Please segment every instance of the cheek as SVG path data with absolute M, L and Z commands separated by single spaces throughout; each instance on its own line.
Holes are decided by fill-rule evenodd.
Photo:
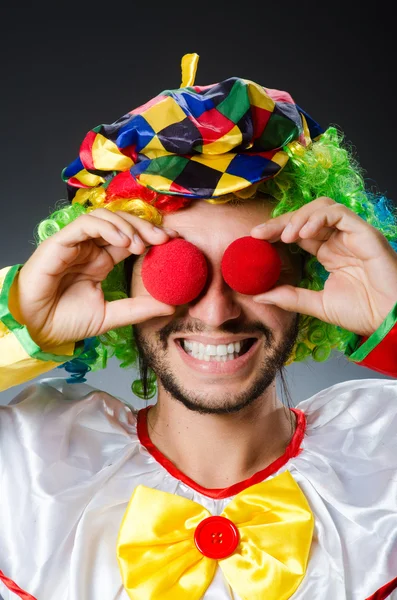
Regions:
M 252 302 L 250 305 L 249 312 L 247 312 L 249 319 L 261 321 L 264 324 L 271 329 L 277 339 L 281 338 L 290 327 L 296 317 L 296 313 L 290 312 L 273 305 L 260 304 Z
M 141 268 L 137 268 L 133 270 L 132 276 L 130 290 L 131 297 L 135 297 L 141 295 L 149 295 L 149 293 L 146 289 L 143 283 L 141 275 Z

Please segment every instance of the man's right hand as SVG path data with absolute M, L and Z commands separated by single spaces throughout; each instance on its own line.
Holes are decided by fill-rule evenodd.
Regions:
M 115 328 L 141 322 L 156 317 L 173 314 L 175 307 L 159 302 L 148 294 L 109 302 L 105 300 L 101 284 L 115 265 L 132 254 L 143 254 L 147 246 L 161 244 L 178 235 L 175 231 L 156 228 L 149 222 L 123 211 L 112 211 L 101 208 L 81 216 L 42 242 L 21 269 L 18 275 L 16 295 L 19 313 L 12 315 L 28 329 L 30 336 L 41 349 L 52 348 L 67 342 L 75 342 L 104 333 Z

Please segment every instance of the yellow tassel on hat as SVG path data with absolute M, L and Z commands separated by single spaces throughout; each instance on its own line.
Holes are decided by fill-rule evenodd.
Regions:
M 190 54 L 185 54 L 182 58 L 181 62 L 182 76 L 181 88 L 190 86 L 194 85 L 195 78 L 199 59 L 199 55 L 195 53 Z

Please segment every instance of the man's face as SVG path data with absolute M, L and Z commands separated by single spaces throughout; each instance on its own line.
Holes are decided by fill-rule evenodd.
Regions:
M 240 410 L 261 396 L 272 382 L 289 355 L 297 335 L 298 315 L 283 310 L 275 306 L 255 303 L 251 297 L 234 291 L 223 280 L 221 272 L 221 260 L 226 249 L 235 239 L 249 235 L 251 228 L 269 219 L 272 206 L 267 200 L 247 200 L 237 206 L 229 204 L 213 205 L 203 201 L 196 201 L 188 208 L 165 216 L 163 224 L 178 231 L 181 237 L 196 245 L 205 255 L 208 265 L 208 280 L 202 293 L 189 304 L 178 306 L 172 316 L 156 318 L 134 326 L 135 337 L 139 350 L 158 377 L 160 385 L 177 400 L 190 409 L 203 413 L 221 414 Z M 290 253 L 288 245 L 278 242 L 276 246 L 283 263 L 278 285 L 285 283 L 296 285 L 301 277 L 299 256 Z M 141 268 L 144 255 L 140 255 L 134 265 L 131 287 L 131 296 L 149 294 L 142 281 Z

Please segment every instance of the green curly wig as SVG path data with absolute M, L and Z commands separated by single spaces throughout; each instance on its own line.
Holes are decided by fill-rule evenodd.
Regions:
M 321 196 L 327 196 L 349 208 L 381 232 L 397 252 L 397 212 L 391 201 L 382 195 L 367 190 L 362 169 L 354 157 L 352 149 L 345 143 L 343 134 L 334 127 L 330 127 L 307 147 L 295 141 L 282 148 L 290 156 L 287 164 L 277 176 L 259 185 L 258 190 L 274 198 L 275 206 L 271 213 L 272 217 L 293 211 Z M 118 328 L 96 337 L 84 340 L 84 350 L 78 357 L 60 366 L 71 374 L 68 383 L 86 381 L 84 375 L 89 371 L 97 371 L 106 367 L 108 359 L 113 356 L 119 361 L 121 368 L 139 368 L 140 357 L 134 340 L 133 329 L 131 325 Z M 340 327 L 328 324 L 310 316 L 300 315 L 298 337 L 286 365 L 311 358 L 316 361 L 326 361 L 333 350 L 344 352 L 348 343 L 355 335 Z M 83 214 L 97 208 L 100 204 L 93 202 L 92 194 L 85 202 L 75 202 L 71 205 L 65 201 L 58 202 L 55 211 L 38 224 L 34 234 L 37 245 Z M 128 297 L 130 281 L 125 278 L 125 260 L 114 267 L 102 283 L 105 300 L 110 301 Z M 303 255 L 304 276 L 299 285 L 310 290 L 322 290 L 329 274 L 315 257 L 298 248 Z M 131 387 L 133 393 L 140 398 L 149 399 L 156 394 L 156 376 L 150 369 L 146 380 L 134 380 Z M 122 209 L 157 223 L 161 222 L 161 210 L 148 212 L 149 204 L 142 209 L 143 201 L 124 201 Z

